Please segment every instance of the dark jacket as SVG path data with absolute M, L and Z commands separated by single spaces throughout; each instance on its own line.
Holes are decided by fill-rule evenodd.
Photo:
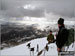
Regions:
M 53 34 L 49 34 L 47 37 L 47 41 L 51 41 L 49 40 L 54 41 L 54 35 Z
M 56 43 L 57 47 L 61 49 L 64 45 L 68 39 L 68 31 L 65 27 L 61 27 L 59 30 L 58 35 L 56 37 Z

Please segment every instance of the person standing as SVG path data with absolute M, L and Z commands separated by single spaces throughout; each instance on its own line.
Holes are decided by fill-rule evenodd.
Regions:
M 64 23 L 64 19 L 63 18 L 59 18 L 58 23 L 59 30 L 57 35 L 56 38 L 57 51 L 60 52 L 62 51 L 62 48 L 68 39 L 68 30 L 65 28 Z

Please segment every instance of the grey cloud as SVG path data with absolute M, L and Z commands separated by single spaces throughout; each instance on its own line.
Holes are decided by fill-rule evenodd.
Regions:
M 53 1 L 55 0 L 48 2 L 49 1 L 43 3 L 47 3 L 43 6 L 43 9 L 45 9 L 49 12 L 52 12 L 63 16 L 74 17 L 75 17 L 74 15 L 74 11 L 75 5 L 74 7 L 75 3 L 74 5 L 74 0 L 65 0 L 67 1 L 63 0 L 59 1 L 60 0 Z
M 1 9 L 3 10 L 7 10 L 15 8 L 19 6 L 21 6 L 27 3 L 21 0 L 0 0 Z
M 44 13 L 43 10 L 39 9 L 41 10 L 38 9 L 34 10 L 35 11 L 31 10 L 27 10 L 23 8 L 24 5 L 32 3 L 30 2 L 32 1 L 29 1 L 25 0 L 27 1 L 23 0 L 19 1 L 20 0 L 2 0 L 1 3 L 1 10 L 0 11 L 4 12 L 2 14 L 7 17 L 19 17 L 26 16 L 39 17 L 43 16 Z
M 22 8 L 16 9 L 18 8 L 14 9 L 13 9 L 5 11 L 6 12 L 2 11 L 5 13 L 1 13 L 4 15 L 8 17 L 22 17 L 26 16 L 33 17 L 43 17 L 44 15 L 44 11 L 43 10 L 39 10 L 39 9 L 32 11 L 34 10 L 29 10 Z
M 25 16 L 38 17 L 43 17 L 44 15 L 44 10 L 46 10 L 49 14 L 50 12 L 60 15 L 70 17 L 75 17 L 74 12 L 75 5 L 74 7 L 75 3 L 74 4 L 75 1 L 73 0 L 38 0 L 40 1 L 36 0 L 35 1 L 33 0 L 0 0 L 0 6 L 1 4 L 0 8 L 1 14 L 8 17 L 21 17 Z M 36 7 L 36 9 L 34 10 L 29 10 L 31 9 L 28 10 L 23 8 L 24 4 L 25 5 L 28 4 L 35 5 Z M 3 13 L 2 14 L 2 12 L 3 12 Z

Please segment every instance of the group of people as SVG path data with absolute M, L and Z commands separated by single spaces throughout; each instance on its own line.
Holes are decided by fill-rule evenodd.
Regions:
M 57 51 L 60 52 L 61 52 L 64 45 L 68 39 L 68 31 L 65 27 L 64 23 L 64 19 L 63 18 L 59 18 L 58 23 L 59 30 L 57 36 L 56 34 L 56 39 L 54 39 L 54 35 L 53 35 L 51 30 L 49 31 L 49 35 L 47 37 L 48 44 L 55 42 L 56 42 L 57 47 Z

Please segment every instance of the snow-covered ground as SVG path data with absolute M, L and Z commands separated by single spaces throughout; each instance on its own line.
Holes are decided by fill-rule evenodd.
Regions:
M 34 55 L 37 55 L 38 52 L 36 51 L 37 49 L 37 43 L 39 46 L 39 51 L 43 49 L 44 49 L 44 46 L 45 48 L 47 41 L 45 36 L 44 38 L 36 39 L 32 40 L 28 42 L 14 47 L 2 50 L 1 51 L 1 56 L 4 55 L 8 56 L 8 55 L 12 56 L 11 55 L 15 56 L 13 55 L 30 55 L 30 52 L 27 46 L 26 45 L 31 42 L 31 47 L 34 47 L 35 51 L 34 49 Z M 49 51 L 46 51 L 45 55 L 53 55 L 57 56 L 58 55 L 57 48 L 55 43 L 50 44 L 48 45 L 49 47 Z M 40 55 L 44 55 L 44 53 L 43 53 Z
M 73 43 L 69 46 L 68 50 L 67 49 L 67 47 L 64 48 L 66 49 L 64 50 L 71 51 L 75 51 L 75 42 Z
M 45 45 L 46 46 L 47 41 L 46 38 L 48 37 L 43 37 L 45 38 L 35 39 L 28 42 L 14 47 L 2 50 L 1 51 L 1 56 L 6 55 L 7 56 L 11 56 L 12 54 L 12 56 L 16 55 L 20 55 L 23 56 L 21 55 L 28 56 L 26 55 L 30 56 L 30 51 L 29 50 L 27 46 L 28 43 L 31 43 L 31 49 L 33 46 L 35 50 L 34 51 L 34 55 L 36 56 L 38 52 L 36 51 L 37 49 L 37 43 L 39 46 L 39 51 L 43 49 L 44 49 Z M 58 56 L 57 47 L 55 43 L 52 43 L 47 46 L 49 46 L 49 50 L 45 52 L 45 56 L 49 55 L 50 56 Z M 69 50 L 74 51 L 75 46 L 72 48 L 71 46 L 73 45 L 71 45 L 68 50 L 71 51 Z M 44 51 L 43 53 L 40 55 L 44 55 Z M 33 53 L 31 53 L 32 56 L 33 56 Z M 74 44 L 75 44 L 75 43 L 74 42 Z

